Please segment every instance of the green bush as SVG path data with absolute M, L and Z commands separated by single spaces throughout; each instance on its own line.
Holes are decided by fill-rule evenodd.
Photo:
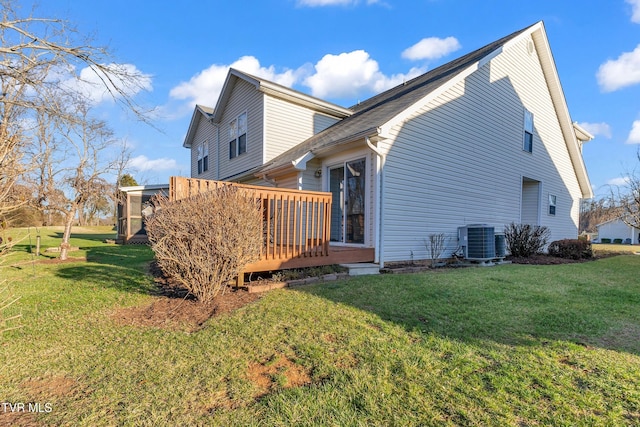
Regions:
M 564 239 L 549 243 L 548 252 L 549 255 L 567 259 L 572 259 L 576 260 L 583 259 L 588 259 L 593 257 L 593 253 L 591 243 L 587 241 L 576 239 Z
M 613 243 L 616 244 L 622 244 L 623 240 L 624 239 L 618 238 L 617 238 L 613 240 Z
M 512 223 L 505 226 L 505 239 L 511 256 L 516 257 L 529 257 L 541 253 L 547 243 L 550 231 L 547 227 L 527 224 L 520 224 Z
M 609 238 L 604 238 L 600 239 L 601 243 L 605 244 L 609 244 L 611 243 L 611 239 Z

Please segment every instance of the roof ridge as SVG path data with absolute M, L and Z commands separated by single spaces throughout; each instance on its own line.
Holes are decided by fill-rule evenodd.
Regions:
M 462 68 L 467 67 L 471 61 L 477 57 L 478 60 L 501 47 L 509 41 L 538 23 L 526 27 L 514 32 L 498 40 L 488 44 L 439 66 L 410 80 L 371 97 L 363 102 L 350 107 L 356 114 L 370 110 L 382 104 L 391 100 L 396 99 L 423 86 L 431 83 L 442 78 L 456 74 Z M 380 99 L 376 102 L 370 102 L 375 100 Z

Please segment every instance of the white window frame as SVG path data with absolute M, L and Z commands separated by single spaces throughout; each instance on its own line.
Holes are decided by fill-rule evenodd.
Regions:
M 524 152 L 532 153 L 533 149 L 533 128 L 534 118 L 533 113 L 529 111 L 525 108 L 524 110 L 523 137 L 523 144 L 522 148 Z
M 548 195 L 548 209 L 547 211 L 549 215 L 554 216 L 556 215 L 557 209 L 557 196 L 550 193 Z
M 235 158 L 247 152 L 247 113 L 245 110 L 244 112 L 235 117 L 229 124 L 229 159 Z
M 208 141 L 205 141 L 197 145 L 197 167 L 198 175 L 208 171 L 208 160 L 209 152 Z

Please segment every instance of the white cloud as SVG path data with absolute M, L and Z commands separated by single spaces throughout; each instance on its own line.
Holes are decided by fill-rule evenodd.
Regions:
M 315 64 L 314 69 L 315 73 L 307 77 L 303 83 L 311 89 L 313 95 L 320 98 L 354 98 L 364 93 L 371 92 L 377 93 L 399 84 L 424 72 L 422 68 L 413 68 L 406 74 L 397 74 L 389 77 L 384 75 L 379 68 L 378 62 L 371 58 L 365 50 L 357 50 L 347 53 L 342 53 L 338 55 L 328 54 Z
M 292 70 L 286 70 L 280 74 L 276 72 L 274 66 L 266 67 L 261 66 L 258 59 L 252 56 L 244 56 L 229 65 L 214 64 L 192 77 L 189 81 L 181 83 L 170 91 L 170 97 L 179 100 L 186 100 L 191 104 L 190 107 L 193 108 L 193 104 L 200 104 L 213 107 L 217 101 L 226 77 L 230 68 L 234 68 L 247 73 L 290 87 L 297 81 L 296 73 Z
M 170 170 L 178 168 L 177 162 L 173 159 L 168 158 L 150 159 L 144 155 L 140 155 L 133 158 L 129 160 L 128 166 L 140 172 L 145 171 L 163 171 Z
M 598 136 L 599 135 L 611 140 L 612 135 L 610 125 L 606 123 L 602 122 L 598 123 L 593 123 L 583 122 L 578 125 L 583 128 L 594 136 Z
M 622 54 L 615 60 L 610 60 L 601 65 L 597 73 L 597 78 L 600 86 L 603 91 L 608 92 L 614 91 L 624 87 L 640 83 L 640 44 L 631 52 L 626 52 Z
M 627 177 L 617 177 L 619 178 L 614 178 L 607 181 L 607 184 L 613 186 L 624 186 L 628 184 L 629 182 L 629 178 Z
M 640 120 L 635 120 L 632 125 L 632 128 L 628 136 L 626 143 L 629 144 L 640 144 Z
M 76 91 L 84 96 L 92 103 L 96 105 L 106 101 L 123 96 L 118 91 L 129 97 L 133 97 L 141 91 L 152 91 L 152 75 L 141 72 L 134 64 L 120 64 L 112 63 L 103 65 L 111 72 L 107 76 L 103 71 L 90 67 L 83 68 L 78 75 L 72 78 L 65 80 L 61 83 L 65 88 Z
M 630 4 L 632 7 L 632 14 L 631 21 L 635 23 L 639 23 L 640 25 L 640 0 L 626 0 L 626 2 Z
M 410 60 L 437 59 L 457 50 L 460 49 L 461 45 L 455 37 L 448 37 L 443 39 L 435 37 L 430 37 L 428 38 L 424 38 L 412 46 L 406 49 L 402 53 L 402 57 Z
M 274 66 L 263 67 L 257 58 L 250 56 L 241 57 L 230 65 L 214 64 L 193 76 L 190 80 L 180 83 L 170 91 L 171 103 L 159 108 L 158 114 L 168 119 L 174 119 L 192 112 L 195 104 L 199 104 L 214 107 L 219 96 L 230 68 L 234 68 L 288 87 L 299 85 L 308 86 L 312 95 L 324 99 L 353 99 L 373 93 L 378 93 L 418 76 L 427 70 L 422 67 L 413 67 L 406 73 L 400 73 L 387 76 L 380 71 L 378 63 L 364 49 L 336 55 L 327 54 L 314 65 L 306 64 L 296 69 L 287 69 L 278 73 Z M 176 105 L 177 101 L 183 105 Z

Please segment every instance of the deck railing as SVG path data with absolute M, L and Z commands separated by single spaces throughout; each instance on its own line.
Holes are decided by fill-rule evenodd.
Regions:
M 315 192 L 247 185 L 227 182 L 179 177 L 170 177 L 170 200 L 177 200 L 183 199 L 203 192 L 212 191 L 222 186 L 230 185 L 253 192 L 261 204 L 263 215 L 263 222 L 262 233 L 264 243 L 261 252 L 261 261 L 281 260 L 283 261 L 298 257 L 314 257 L 329 256 L 331 206 L 332 200 L 331 193 Z

